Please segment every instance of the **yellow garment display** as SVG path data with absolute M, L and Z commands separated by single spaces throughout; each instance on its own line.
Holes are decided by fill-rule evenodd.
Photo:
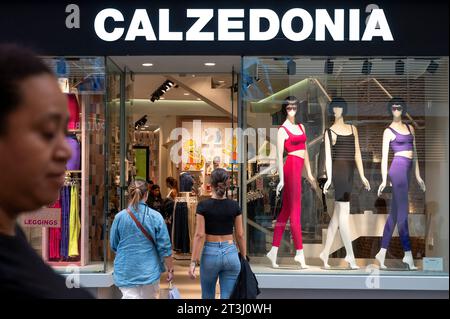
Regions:
M 79 192 L 77 186 L 72 186 L 71 189 L 70 210 L 69 227 L 69 251 L 68 256 L 79 256 L 79 248 L 78 244 L 81 227 L 80 217 L 79 202 Z

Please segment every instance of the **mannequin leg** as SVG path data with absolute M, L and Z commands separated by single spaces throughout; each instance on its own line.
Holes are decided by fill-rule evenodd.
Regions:
M 271 261 L 272 267 L 273 268 L 278 268 L 279 266 L 276 262 L 278 250 L 278 247 L 274 246 L 272 246 L 271 250 L 266 254 L 267 258 Z
M 304 250 L 302 249 L 300 250 L 296 250 L 296 256 L 294 258 L 295 261 L 299 263 L 300 263 L 301 268 L 306 269 L 310 267 L 307 265 L 306 264 L 304 254 Z
M 339 202 L 335 202 L 333 213 L 333 215 L 329 224 L 327 231 L 327 236 L 325 246 L 323 250 L 320 254 L 319 256 L 322 261 L 323 261 L 325 269 L 326 268 L 330 268 L 330 267 L 328 263 L 328 258 L 331 247 L 339 225 L 339 208 L 337 204 Z
M 359 269 L 356 263 L 353 251 L 349 221 L 350 209 L 350 202 L 338 202 L 340 208 L 339 209 L 340 213 L 339 214 L 339 227 L 342 240 L 344 244 L 346 250 L 346 254 L 345 261 L 349 263 L 351 269 Z
M 414 264 L 413 256 L 412 256 L 410 239 L 409 235 L 408 216 L 409 208 L 408 197 L 410 174 L 410 170 L 413 162 L 410 159 L 401 159 L 404 164 L 404 176 L 402 173 L 401 179 L 395 181 L 396 198 L 397 202 L 398 216 L 398 223 L 397 225 L 400 239 L 405 252 L 405 257 L 401 260 L 408 266 L 410 270 L 416 270 L 417 268 Z

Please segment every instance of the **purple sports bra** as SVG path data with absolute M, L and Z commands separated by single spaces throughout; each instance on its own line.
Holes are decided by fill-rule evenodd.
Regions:
M 409 133 L 408 135 L 405 135 L 398 132 L 391 127 L 387 127 L 393 132 L 395 136 L 394 140 L 390 141 L 390 145 L 395 153 L 403 151 L 413 151 L 413 145 L 414 137 L 411 132 L 409 125 L 406 125 L 408 129 Z

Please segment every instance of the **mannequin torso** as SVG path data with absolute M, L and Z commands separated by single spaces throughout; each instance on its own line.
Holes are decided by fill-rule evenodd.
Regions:
M 289 120 L 288 119 L 281 125 L 288 129 L 290 133 L 296 136 L 300 136 L 304 134 L 304 127 L 300 128 L 300 125 L 303 125 L 301 124 L 294 124 Z M 305 157 L 305 150 L 299 150 L 288 153 L 288 155 L 292 155 L 297 156 L 303 158 Z M 289 135 L 284 129 L 280 128 L 280 132 L 279 137 L 280 135 L 283 140 L 283 142 L 290 137 L 289 136 Z

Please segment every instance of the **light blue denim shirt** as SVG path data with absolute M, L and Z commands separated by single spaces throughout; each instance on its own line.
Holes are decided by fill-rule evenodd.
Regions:
M 166 225 L 160 213 L 150 208 L 142 202 L 139 203 L 137 212 L 134 208 L 129 207 L 138 220 L 154 239 L 156 246 L 148 240 L 125 210 L 123 210 L 116 215 L 112 225 L 110 236 L 110 244 L 112 249 L 116 254 L 114 265 L 114 280 L 117 287 L 132 287 L 153 284 L 159 281 L 161 273 L 165 271 L 163 262 L 164 258 L 172 255 L 171 243 Z

